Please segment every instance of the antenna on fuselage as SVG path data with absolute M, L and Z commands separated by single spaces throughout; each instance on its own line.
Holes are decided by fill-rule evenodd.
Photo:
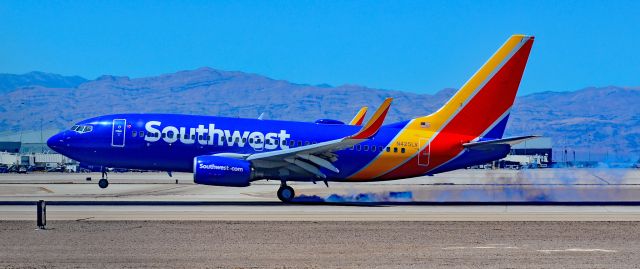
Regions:
M 264 115 L 264 112 L 262 112 L 257 119 L 260 120 L 262 120 Z

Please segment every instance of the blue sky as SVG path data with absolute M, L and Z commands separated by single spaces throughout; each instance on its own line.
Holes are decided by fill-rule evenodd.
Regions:
M 589 86 L 640 86 L 640 1 L 174 1 L 0 1 L 0 69 L 1 73 L 23 73 L 35 70 L 94 78 L 103 74 L 142 77 L 207 66 L 219 69 L 244 71 L 299 83 L 340 85 L 350 84 L 423 93 L 431 93 L 446 87 L 460 87 L 512 33 L 535 34 L 536 40 L 521 88 L 521 94 L 550 90 L 573 90 Z

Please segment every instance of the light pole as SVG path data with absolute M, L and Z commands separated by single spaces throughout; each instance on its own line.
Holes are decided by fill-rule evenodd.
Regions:
M 41 149 L 41 153 L 44 153 L 43 136 L 43 120 L 41 117 L 40 122 L 40 126 L 41 132 L 40 136 L 41 140 L 40 139 Z
M 41 153 L 44 153 L 44 148 L 43 131 L 43 118 L 41 118 L 40 121 L 40 126 L 41 132 L 40 136 L 41 140 L 40 139 L 41 149 Z M 49 123 L 53 122 L 53 120 L 52 120 L 48 121 L 46 122 Z

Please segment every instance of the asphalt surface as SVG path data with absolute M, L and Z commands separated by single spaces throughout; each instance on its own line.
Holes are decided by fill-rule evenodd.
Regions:
M 509 205 L 481 206 L 476 205 L 448 206 L 399 205 L 395 206 L 343 205 L 289 205 L 276 202 L 272 203 L 249 202 L 245 203 L 200 206 L 146 205 L 132 205 L 97 206 L 89 205 L 59 206 L 47 206 L 46 213 L 48 220 L 96 220 L 161 221 L 165 220 L 216 221 L 397 221 L 590 221 L 640 221 L 640 207 L 636 206 L 516 206 Z M 34 220 L 36 215 L 36 206 L 0 206 L 0 220 Z
M 634 222 L 377 222 L 336 222 L 166 221 L 49 221 L 47 230 L 34 230 L 34 221 L 0 221 L 0 267 L 7 268 L 283 268 L 530 268 L 637 268 L 640 261 L 640 226 Z
M 274 195 L 279 182 L 257 182 L 246 188 L 231 188 L 194 185 L 190 174 L 175 173 L 173 179 L 162 173 L 127 173 L 110 175 L 110 187 L 102 190 L 96 186 L 98 174 L 56 174 L 0 175 L 0 268 L 342 268 L 478 268 L 637 268 L 640 263 L 640 227 L 640 169 L 542 169 L 525 171 L 499 170 L 462 170 L 429 177 L 374 183 L 330 183 L 330 189 L 321 184 L 293 183 L 298 198 L 294 204 L 281 204 Z M 35 230 L 35 202 L 41 199 L 47 200 L 47 230 Z

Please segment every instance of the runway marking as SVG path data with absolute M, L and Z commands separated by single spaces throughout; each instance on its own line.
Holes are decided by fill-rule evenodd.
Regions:
M 599 176 L 592 172 L 591 175 L 600 180 L 606 183 L 607 185 L 611 185 L 611 183 L 605 179 Z
M 441 249 L 446 250 L 452 250 L 471 249 L 519 249 L 519 247 L 512 246 L 508 246 L 505 244 L 487 244 L 489 245 L 481 246 L 459 246 L 445 247 Z
M 549 254 L 551 253 L 566 252 L 595 252 L 614 253 L 618 251 L 616 250 L 602 249 L 584 249 L 576 248 L 573 248 L 569 249 L 552 249 L 542 250 L 538 250 L 536 251 L 545 253 Z
M 39 187 L 39 189 L 47 193 L 52 193 L 54 192 L 49 189 L 45 187 Z
M 77 219 L 74 221 L 83 221 L 93 219 L 96 217 L 88 217 L 84 218 Z

